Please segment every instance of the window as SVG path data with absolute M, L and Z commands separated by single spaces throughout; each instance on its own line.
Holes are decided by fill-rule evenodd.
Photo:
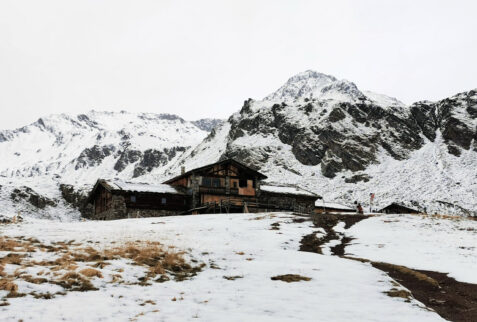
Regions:
M 244 188 L 242 187 L 246 187 L 248 186 L 247 183 L 247 179 L 240 179 L 239 182 L 239 187 Z
M 165 205 L 166 203 L 166 198 L 162 198 L 161 200 L 161 204 Z
M 130 201 L 134 203 L 136 202 L 136 197 L 137 196 L 133 195 L 131 196 L 130 197 Z
M 237 183 L 235 180 L 233 183 L 233 188 L 237 188 Z
M 218 178 L 214 178 L 213 181 L 213 187 L 219 187 L 221 186 L 220 181 L 220 179 Z
M 207 187 L 211 187 L 212 186 L 212 182 L 210 177 L 203 177 L 202 180 L 202 185 Z

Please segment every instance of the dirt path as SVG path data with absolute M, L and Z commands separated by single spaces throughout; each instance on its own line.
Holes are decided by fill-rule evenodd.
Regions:
M 403 266 L 380 262 L 375 262 L 365 259 L 353 258 L 345 256 L 345 247 L 354 239 L 346 236 L 341 236 L 332 229 L 341 221 L 345 223 L 345 228 L 348 229 L 356 223 L 370 217 L 361 215 L 321 215 L 313 218 L 313 222 L 317 228 L 322 228 L 326 231 L 326 235 L 321 238 L 317 238 L 315 233 L 303 237 L 301 243 L 300 250 L 322 254 L 322 247 L 331 240 L 340 239 L 341 243 L 330 248 L 333 255 L 352 260 L 356 260 L 364 262 L 369 262 L 372 266 L 385 272 L 392 278 L 411 291 L 413 297 L 428 307 L 433 309 L 442 317 L 451 321 L 477 321 L 477 285 L 457 281 L 446 274 L 432 271 L 414 270 Z

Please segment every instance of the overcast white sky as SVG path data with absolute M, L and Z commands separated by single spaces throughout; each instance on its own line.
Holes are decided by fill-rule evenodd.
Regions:
M 82 0 L 74 1 L 0 0 L 0 128 L 13 128 L 28 124 L 41 116 L 53 113 L 80 113 L 91 109 L 165 113 L 174 113 L 190 120 L 205 117 L 225 118 L 240 108 L 244 100 L 251 97 L 259 100 L 283 84 L 291 76 L 309 68 L 353 81 L 361 88 L 393 96 L 407 103 L 424 99 L 434 100 L 477 87 L 477 1 L 406 1 L 402 0 L 348 1 L 258 1 L 158 1 Z

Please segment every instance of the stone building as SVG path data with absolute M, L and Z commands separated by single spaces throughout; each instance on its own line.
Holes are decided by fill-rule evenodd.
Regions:
M 171 215 L 179 213 L 188 209 L 189 205 L 189 198 L 184 188 L 162 184 L 155 185 L 103 180 L 99 179 L 96 183 L 92 191 L 89 196 L 88 200 L 93 206 L 93 219 L 105 220 L 125 218 L 148 217 Z
M 319 196 L 309 191 L 293 186 L 268 185 L 263 184 L 260 188 L 260 195 L 258 199 L 260 211 L 272 211 L 276 210 L 281 211 L 292 211 L 302 213 L 307 213 L 309 214 L 313 212 L 315 208 L 315 202 L 319 197 Z
M 416 214 L 420 213 L 420 211 L 403 205 L 395 202 L 394 202 L 378 211 L 382 213 L 393 214 Z
M 160 216 L 178 214 L 221 213 L 244 212 L 283 211 L 292 211 L 311 214 L 314 210 L 314 205 L 319 196 L 311 192 L 292 186 L 276 186 L 261 183 L 267 177 L 261 173 L 233 159 L 228 159 L 187 171 L 183 168 L 181 174 L 158 185 L 141 184 L 102 180 L 98 180 L 89 197 L 89 202 L 95 205 L 93 219 L 112 219 L 138 217 Z
M 319 200 L 315 202 L 315 207 L 314 211 L 316 214 L 327 213 L 355 213 L 357 212 L 356 208 L 349 207 L 344 205 L 332 202 L 324 202 L 321 200 Z

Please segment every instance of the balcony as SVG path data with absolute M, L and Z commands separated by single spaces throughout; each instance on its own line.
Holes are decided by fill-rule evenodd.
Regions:
M 206 187 L 202 186 L 198 188 L 200 193 L 205 193 L 219 195 L 224 195 L 226 194 L 226 190 L 225 187 Z M 230 188 L 230 195 L 238 195 L 239 189 L 237 188 Z

